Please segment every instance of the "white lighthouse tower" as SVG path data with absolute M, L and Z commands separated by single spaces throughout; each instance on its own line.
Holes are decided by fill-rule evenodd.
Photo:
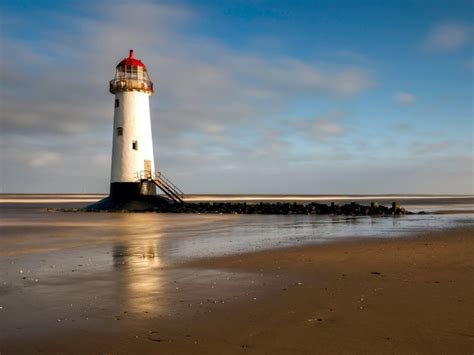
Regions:
M 146 67 L 142 61 L 134 57 L 134 53 L 131 49 L 128 57 L 124 59 L 117 65 L 114 79 L 110 81 L 109 91 L 115 95 L 114 108 L 113 142 L 111 176 L 110 196 L 114 198 L 129 198 L 141 194 L 155 194 L 155 185 L 151 183 L 146 184 L 144 180 L 153 176 L 155 171 L 149 102 L 149 98 L 153 93 L 153 84 L 150 80 Z
M 148 208 L 167 201 L 182 203 L 184 195 L 181 190 L 177 187 L 161 173 L 155 171 L 152 136 L 149 101 L 149 97 L 153 94 L 153 84 L 150 80 L 146 67 L 142 61 L 134 57 L 134 52 L 130 49 L 129 56 L 121 61 L 116 67 L 115 77 L 110 82 L 109 91 L 115 95 L 114 108 L 113 141 L 110 192 L 109 197 L 89 207 L 93 209 L 100 209 L 129 208 L 133 209 Z M 167 195 L 168 199 L 156 196 L 156 186 Z
M 114 107 L 113 141 L 110 192 L 109 196 L 85 208 L 86 211 L 112 210 L 159 210 L 161 206 L 171 203 L 183 203 L 184 195 L 182 191 L 161 173 L 155 171 L 152 136 L 149 101 L 149 97 L 153 94 L 153 84 L 150 80 L 146 67 L 142 61 L 134 57 L 134 53 L 131 49 L 128 57 L 123 59 L 116 67 L 115 76 L 110 82 L 109 91 L 115 96 Z M 156 195 L 157 186 L 167 197 Z

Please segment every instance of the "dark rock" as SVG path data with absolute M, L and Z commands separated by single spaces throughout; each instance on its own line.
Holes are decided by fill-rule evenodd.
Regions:
M 360 204 L 353 202 L 341 206 L 333 202 L 329 205 L 312 202 L 306 204 L 293 202 L 293 203 L 282 202 L 270 203 L 258 202 L 260 203 L 236 202 L 201 202 L 175 203 L 163 197 L 154 195 L 145 195 L 137 199 L 125 201 L 116 201 L 109 197 L 102 200 L 81 210 L 87 212 L 139 212 L 162 213 L 189 213 L 212 214 L 255 214 L 278 215 L 327 215 L 366 216 L 384 216 L 410 214 L 412 213 L 400 207 L 399 203 L 393 202 L 391 208 L 382 206 L 375 202 L 371 202 L 370 206 Z M 70 212 L 74 209 L 57 209 L 54 211 L 65 211 Z

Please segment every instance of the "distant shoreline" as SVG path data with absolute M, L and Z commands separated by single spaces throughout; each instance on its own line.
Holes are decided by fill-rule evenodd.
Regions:
M 474 198 L 474 195 L 468 194 L 421 194 L 403 193 L 397 194 L 398 193 L 389 194 L 391 193 L 383 194 L 254 194 L 248 193 L 250 194 L 187 194 L 187 196 L 193 197 L 234 197 L 247 196 L 251 198 L 254 197 L 270 197 L 274 198 L 281 197 L 307 197 L 311 198 L 326 197 L 388 197 L 419 198 Z M 0 197 L 5 196 L 13 197 L 14 196 L 69 196 L 73 197 L 78 196 L 106 196 L 109 194 L 105 192 L 89 193 L 71 193 L 67 192 L 61 193 L 38 193 L 28 192 L 24 193 L 16 192 L 14 193 L 0 193 Z
M 335 201 L 370 201 L 375 199 L 376 201 L 389 200 L 434 200 L 465 199 L 472 199 L 474 203 L 474 195 L 445 195 L 401 194 L 382 194 L 378 195 L 370 194 L 365 195 L 361 194 L 313 194 L 309 195 L 299 194 L 188 194 L 184 197 L 186 202 L 206 202 L 257 201 L 324 201 L 328 202 Z M 21 193 L 0 193 L 0 203 L 11 203 L 46 202 L 52 199 L 65 201 L 69 199 L 75 201 L 82 200 L 85 202 L 93 202 L 109 195 L 105 193 L 101 194 L 87 193 Z

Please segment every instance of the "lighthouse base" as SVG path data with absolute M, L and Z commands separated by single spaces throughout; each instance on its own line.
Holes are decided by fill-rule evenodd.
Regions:
M 85 211 L 146 211 L 159 209 L 175 202 L 163 196 L 156 195 L 156 190 L 154 185 L 145 183 L 135 183 L 111 183 L 109 196 L 99 201 L 84 208 Z
M 116 200 L 130 200 L 145 195 L 156 195 L 156 189 L 155 185 L 151 182 L 145 181 L 145 182 L 115 183 L 110 183 L 110 197 Z

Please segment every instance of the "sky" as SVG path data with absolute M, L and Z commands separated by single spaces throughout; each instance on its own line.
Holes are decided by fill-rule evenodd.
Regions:
M 115 66 L 132 50 L 147 66 L 156 91 L 150 100 L 156 166 L 186 193 L 247 194 L 374 194 L 399 193 L 426 194 L 474 194 L 473 142 L 474 138 L 474 2 L 461 0 L 439 1 L 328 1 L 51 1 L 1 0 L 0 23 L 0 193 L 82 193 L 109 192 L 114 98 L 108 91 L 108 81 L 114 77 Z

